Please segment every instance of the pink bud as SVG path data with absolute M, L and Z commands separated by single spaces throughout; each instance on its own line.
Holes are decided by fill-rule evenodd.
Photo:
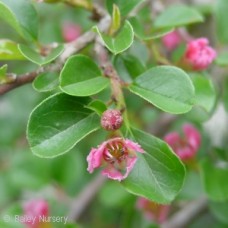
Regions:
M 107 110 L 102 114 L 101 121 L 101 125 L 105 130 L 110 131 L 116 130 L 120 128 L 122 126 L 123 120 L 121 112 L 118 110 L 114 110 L 109 109 L 111 110 Z
M 107 176 L 108 178 L 120 181 L 126 178 L 129 174 L 133 168 L 137 160 L 136 152 L 143 153 L 141 146 L 134 142 L 130 140 L 121 138 L 112 138 L 102 143 L 97 149 L 93 148 L 91 149 L 90 153 L 87 157 L 88 166 L 87 170 L 91 173 L 97 168 L 104 166 L 102 173 L 102 175 Z
M 203 70 L 207 68 L 213 61 L 216 57 L 216 52 L 213 48 L 209 46 L 209 42 L 207 38 L 201 38 L 190 41 L 187 45 L 186 51 L 185 53 L 185 57 L 184 57 L 187 64 L 188 64 L 195 70 Z
M 154 221 L 160 224 L 166 221 L 167 218 L 170 210 L 170 206 L 168 205 L 164 205 L 158 204 L 145 198 L 141 197 L 139 197 L 137 201 L 136 206 L 139 210 L 143 212 L 144 215 L 148 220 L 153 221 Z
M 65 24 L 64 22 L 64 25 L 62 29 L 62 32 L 63 38 L 65 42 L 71 42 L 77 39 L 81 34 L 81 27 L 78 25 L 70 22 L 66 22 Z
M 189 124 L 187 124 L 183 126 L 183 131 L 184 135 L 182 136 L 178 135 L 180 134 L 176 132 L 172 132 L 168 134 L 164 137 L 164 139 L 170 146 L 174 151 L 180 158 L 181 160 L 185 161 L 190 160 L 195 157 L 196 154 L 199 149 L 201 141 L 201 136 L 198 130 L 191 125 Z
M 49 214 L 49 208 L 48 204 L 45 200 L 39 199 L 36 200 L 33 200 L 26 202 L 23 206 L 25 220 L 24 225 L 25 223 L 28 228 L 38 228 L 42 227 L 41 223 L 43 222 L 41 221 L 40 220 L 40 216 L 42 216 L 47 217 Z
M 171 51 L 175 49 L 182 41 L 182 37 L 181 36 L 177 30 L 175 30 L 167 34 L 163 37 L 162 36 L 162 41 L 164 45 L 167 49 L 167 50 Z

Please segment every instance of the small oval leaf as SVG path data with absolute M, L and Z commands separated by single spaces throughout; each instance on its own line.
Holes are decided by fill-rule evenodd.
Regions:
M 38 77 L 37 76 L 33 82 L 33 88 L 39 92 L 46 92 L 51 91 L 57 88 L 59 84 L 59 80 L 58 73 L 54 72 L 47 72 L 40 74 Z
M 34 50 L 27 46 L 22 44 L 19 44 L 18 47 L 22 55 L 27 59 L 32 62 L 41 66 L 51 62 L 57 58 L 63 51 L 64 49 L 64 45 L 60 45 L 52 50 L 51 51 L 47 56 L 43 56 L 38 53 Z
M 98 28 L 98 27 L 95 26 L 94 29 L 99 35 L 103 41 L 105 45 L 110 51 L 116 55 L 126 50 L 132 45 L 134 38 L 134 33 L 133 29 L 131 25 L 128 21 L 125 21 L 125 23 L 120 32 L 114 37 L 112 37 L 100 32 Z
M 67 152 L 71 149 L 81 140 L 85 137 L 92 132 L 96 131 L 100 126 L 100 120 L 98 116 L 90 110 L 83 107 L 88 105 L 91 100 L 88 98 L 79 98 L 71 96 L 64 94 L 57 94 L 48 98 L 39 104 L 32 112 L 29 119 L 27 131 L 27 136 L 32 152 L 36 155 L 40 157 L 48 158 L 52 158 L 63 154 Z
M 185 176 L 185 169 L 183 165 L 175 154 L 167 144 L 163 141 L 149 134 L 136 129 L 133 129 L 132 131 L 134 138 L 142 147 L 146 153 L 138 155 L 138 159 L 133 169 L 129 175 L 125 180 L 121 182 L 126 189 L 130 192 L 137 195 L 142 196 L 151 200 L 158 203 L 164 204 L 169 203 L 174 200 L 174 199 L 182 188 Z
M 99 68 L 89 57 L 81 55 L 77 55 L 69 58 L 66 62 L 61 72 L 60 77 L 60 87 L 63 92 L 74 96 L 89 96 L 97 93 L 103 90 L 109 84 L 109 80 L 103 76 L 101 71 Z
M 194 87 L 188 75 L 182 70 L 176 67 L 170 66 L 159 66 L 151 68 L 136 78 L 133 84 L 129 86 L 130 91 L 137 95 L 138 95 L 162 110 L 166 112 L 177 114 L 184 113 L 190 111 L 193 105 L 194 93 Z

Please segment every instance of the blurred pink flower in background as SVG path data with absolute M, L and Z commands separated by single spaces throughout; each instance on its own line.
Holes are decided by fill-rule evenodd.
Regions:
M 130 172 L 133 168 L 137 160 L 136 152 L 144 153 L 144 152 L 140 145 L 128 139 L 124 139 L 119 137 L 113 138 L 106 141 L 101 144 L 97 149 L 93 148 L 91 149 L 90 153 L 87 158 L 88 164 L 88 168 L 87 170 L 91 173 L 97 168 L 103 165 L 104 169 L 101 174 L 108 177 L 108 178 L 120 181 L 126 178 Z
M 162 37 L 162 42 L 167 49 L 167 50 L 171 51 L 175 49 L 182 41 L 182 38 L 180 34 L 177 30 L 175 30 L 171 32 Z
M 171 207 L 168 205 L 166 205 L 158 204 L 145 198 L 141 197 L 139 197 L 136 204 L 137 209 L 138 209 L 143 212 L 144 215 L 148 220 L 153 221 L 154 221 L 159 224 L 165 222 L 167 218 Z
M 200 39 L 195 39 L 189 42 L 188 42 L 185 54 L 185 61 L 195 70 L 203 70 L 207 68 L 213 61 L 216 57 L 216 52 L 213 48 L 209 46 L 209 42 L 207 38 L 198 38 Z
M 189 124 L 185 124 L 183 127 L 183 131 L 184 135 L 182 137 L 179 133 L 175 132 L 172 132 L 168 134 L 164 137 L 164 139 L 170 146 L 179 157 L 182 160 L 190 160 L 195 157 L 196 154 L 199 149 L 201 141 L 201 136 L 198 130 L 191 125 Z
M 47 201 L 46 201 L 42 199 L 37 199 L 35 200 L 31 200 L 24 203 L 23 208 L 24 213 L 23 216 L 24 217 L 26 218 L 24 224 L 29 228 L 40 228 L 49 227 L 49 225 L 47 222 L 46 224 L 39 220 L 40 216 L 42 216 L 47 217 L 49 214 L 49 207 Z
M 62 31 L 62 35 L 65 42 L 71 42 L 77 39 L 81 34 L 81 27 L 78 25 L 71 22 L 66 22 L 63 24 Z

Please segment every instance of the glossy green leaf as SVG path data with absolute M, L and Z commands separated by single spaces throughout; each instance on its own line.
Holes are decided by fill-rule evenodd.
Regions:
M 64 45 L 60 45 L 52 50 L 47 56 L 43 56 L 38 53 L 33 49 L 25 45 L 21 44 L 17 46 L 18 47 L 21 53 L 24 57 L 30 61 L 35 63 L 36 64 L 40 65 L 44 65 L 51 62 L 57 58 L 63 51 L 64 49 Z
M 220 221 L 223 222 L 223 223 L 228 225 L 228 218 L 227 214 L 228 210 L 228 201 L 220 202 L 215 202 L 211 201 L 210 203 L 209 201 L 209 206 L 210 210 L 215 217 Z
M 103 90 L 109 84 L 109 80 L 103 76 L 101 71 L 99 68 L 89 57 L 81 55 L 77 55 L 69 58 L 66 62 L 61 72 L 60 77 L 60 87 L 63 92 L 74 96 L 89 96 L 97 93 Z
M 114 37 L 112 37 L 100 32 L 98 28 L 98 27 L 95 26 L 94 29 L 99 35 L 103 41 L 106 47 L 115 55 L 120 53 L 126 50 L 132 45 L 134 38 L 134 33 L 133 29 L 131 25 L 128 21 L 125 21 L 125 23 L 120 32 Z
M 23 60 L 25 59 L 23 55 L 22 55 L 18 49 L 17 44 L 12 41 L 3 39 L 4 40 L 0 40 L 0 60 Z
M 57 88 L 59 84 L 59 80 L 58 73 L 54 72 L 47 72 L 40 74 L 33 82 L 33 88 L 39 92 L 47 92 L 53 90 Z
M 220 42 L 224 43 L 228 43 L 228 29 L 227 25 L 228 17 L 227 11 L 228 13 L 228 1 L 224 0 L 219 0 L 215 1 L 215 10 L 216 34 Z
M 92 110 L 97 113 L 97 114 L 101 116 L 103 112 L 107 110 L 107 107 L 105 103 L 104 103 L 100 100 L 94 100 L 92 101 L 86 106 L 85 107 Z
M 4 82 L 7 76 L 7 71 L 8 65 L 6 64 L 0 67 L 0 84 Z
M 121 182 L 126 189 L 130 192 L 137 195 L 142 196 L 151 200 L 155 202 L 164 204 L 173 201 L 181 189 L 184 181 L 185 175 L 185 169 L 183 165 L 175 154 L 165 142 L 151 135 L 146 133 L 139 130 L 133 129 L 134 140 L 140 144 L 146 153 L 142 154 L 138 154 L 138 159 L 133 169 L 129 175 L 125 180 Z
M 203 108 L 208 112 L 210 112 L 213 108 L 215 104 L 216 100 L 216 94 L 214 86 L 211 80 L 202 75 L 192 75 L 192 78 L 191 76 L 195 89 L 195 105 L 201 106 Z
M 228 52 L 222 52 L 220 53 L 219 53 L 215 61 L 216 64 L 220 66 L 228 66 Z
M 38 36 L 38 16 L 36 11 L 31 1 L 27 0 L 0 0 L 0 17 L 4 20 L 11 26 L 21 35 L 26 38 L 27 37 L 37 40 Z
M 218 163 L 214 164 L 208 159 L 205 159 L 201 164 L 200 169 L 201 167 L 201 175 L 203 180 L 204 188 L 210 200 L 219 201 L 228 200 L 228 182 L 225 181 L 228 175 L 228 163 L 224 161 L 216 162 Z
M 98 116 L 88 109 L 84 108 L 90 102 L 90 98 L 81 98 L 74 97 L 64 94 L 57 94 L 48 98 L 39 104 L 32 112 L 29 119 L 27 131 L 27 136 L 32 152 L 36 155 L 40 157 L 48 158 L 52 158 L 63 154 L 67 152 L 77 144 L 81 140 L 85 137 L 92 132 L 96 131 L 100 126 L 100 121 Z
M 145 40 L 156 39 L 161 37 L 173 31 L 173 28 L 169 28 L 155 29 L 148 32 L 148 29 L 145 31 L 144 27 L 143 27 L 141 22 L 136 18 L 138 17 L 131 17 L 129 20 L 133 28 L 135 35 L 141 40 Z
M 106 0 L 106 4 L 109 12 L 111 14 L 112 12 L 113 4 L 116 4 L 119 8 L 122 15 L 125 16 L 135 7 L 139 4 L 143 2 L 145 0 L 124 0 L 126 1 L 120 0 Z
M 190 24 L 199 22 L 203 22 L 203 18 L 201 14 L 196 10 L 193 8 L 183 5 L 174 5 L 164 10 L 156 19 L 154 23 L 155 27 L 159 28 L 172 27 L 177 27 Z
M 194 87 L 188 75 L 182 70 L 176 67 L 170 66 L 160 66 L 151 68 L 136 78 L 133 84 L 129 86 L 130 91 L 139 96 L 143 98 L 157 107 L 163 110 L 163 111 L 178 114 L 187 112 L 191 110 L 193 104 L 194 92 Z

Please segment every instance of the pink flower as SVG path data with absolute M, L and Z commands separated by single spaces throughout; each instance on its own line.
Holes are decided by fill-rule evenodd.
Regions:
M 183 131 L 184 135 L 181 137 L 177 132 L 173 132 L 168 134 L 164 137 L 164 139 L 170 146 L 174 151 L 180 158 L 182 160 L 191 160 L 196 154 L 200 146 L 201 140 L 201 136 L 197 129 L 192 126 L 193 125 L 187 124 L 183 126 Z
M 62 30 L 62 35 L 65 42 L 71 42 L 77 39 L 81 34 L 81 27 L 78 25 L 70 22 L 66 22 L 63 27 Z
M 216 52 L 213 48 L 208 45 L 209 43 L 208 39 L 206 38 L 200 38 L 190 41 L 187 45 L 187 46 L 185 54 L 185 59 L 188 64 L 195 70 L 203 70 L 207 68 L 213 61 L 216 57 Z
M 143 211 L 144 215 L 148 220 L 158 222 L 156 223 L 160 223 L 158 224 L 165 222 L 167 218 L 170 210 L 170 206 L 168 205 L 164 205 L 158 204 L 145 198 L 141 197 L 139 197 L 137 201 L 136 206 L 139 210 Z
M 167 34 L 163 37 L 162 38 L 162 42 L 167 49 L 167 50 L 171 51 L 175 49 L 182 41 L 182 37 L 181 36 L 177 30 L 175 30 Z
M 44 227 L 44 226 L 43 222 L 38 218 L 41 216 L 47 217 L 49 214 L 49 208 L 48 204 L 45 200 L 39 199 L 35 200 L 33 200 L 26 202 L 23 206 L 24 214 L 23 216 L 25 219 L 24 225 L 25 223 L 28 228 L 39 228 Z M 47 223 L 46 225 L 45 227 L 48 227 Z
M 136 152 L 144 153 L 141 146 L 131 140 L 125 139 L 119 137 L 117 138 L 113 138 L 106 141 L 101 144 L 97 149 L 93 148 L 87 158 L 88 166 L 87 170 L 91 173 L 97 168 L 103 165 L 104 167 L 103 172 L 102 170 L 102 175 L 107 176 L 108 178 L 120 181 L 126 178 L 130 172 L 133 168 L 137 160 Z

